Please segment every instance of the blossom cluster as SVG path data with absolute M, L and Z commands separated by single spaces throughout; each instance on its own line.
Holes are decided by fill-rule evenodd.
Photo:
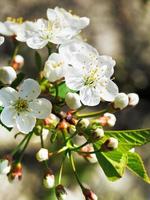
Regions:
M 19 80 L 19 76 L 24 64 L 24 57 L 16 53 L 16 48 L 10 63 L 5 66 L 0 67 L 0 102 L 1 110 L 0 119 L 2 124 L 8 128 L 16 130 L 16 133 L 25 134 L 23 141 L 16 149 L 11 159 L 3 158 L 0 162 L 0 174 L 6 174 L 12 179 L 17 176 L 20 177 L 22 173 L 22 167 L 20 161 L 20 152 L 24 153 L 19 148 L 25 143 L 25 149 L 33 134 L 40 136 L 41 140 L 41 147 L 35 156 L 39 162 L 47 162 L 52 155 L 64 152 L 69 155 L 74 173 L 76 173 L 71 152 L 74 151 L 84 158 L 92 163 L 97 162 L 97 156 L 94 152 L 97 147 L 92 144 L 98 141 L 102 141 L 101 148 L 104 152 L 116 150 L 119 145 L 118 137 L 105 137 L 105 127 L 111 127 L 115 126 L 116 120 L 114 113 L 129 107 L 137 105 L 139 101 L 139 96 L 135 93 L 126 94 L 120 91 L 114 80 L 114 69 L 117 62 L 110 56 L 102 55 L 92 46 L 83 40 L 80 34 L 81 31 L 89 25 L 90 20 L 86 17 L 79 17 L 61 8 L 57 7 L 53 9 L 47 9 L 47 17 L 38 19 L 35 21 L 23 21 L 22 18 L 15 19 L 9 18 L 4 22 L 0 22 L 0 45 L 4 44 L 4 37 L 11 37 L 15 44 L 24 44 L 35 51 L 37 56 L 36 65 L 40 65 L 39 77 L 35 80 L 30 78 Z M 56 195 L 58 199 L 65 199 L 66 191 L 61 182 L 61 174 L 59 180 L 59 184 L 55 185 L 55 176 L 49 166 L 43 178 L 43 183 L 46 188 L 50 188 L 55 187 Z M 51 142 L 54 143 L 57 138 L 57 133 L 61 132 L 64 139 L 63 147 L 60 143 L 61 148 L 55 153 L 49 152 L 49 148 L 44 148 L 44 132 L 46 129 L 51 135 Z M 84 186 L 80 183 L 83 194 L 86 199 L 95 200 L 97 199 L 96 195 L 89 189 Z M 104 110 L 99 110 L 94 113 L 80 113 L 85 107 L 100 106 L 107 105 Z M 41 63 L 41 57 L 37 50 L 47 48 L 49 53 L 46 61 L 43 66 Z M 77 135 L 82 136 L 86 141 L 83 145 L 79 146 L 73 143 L 73 138 Z M 80 182 L 78 177 L 76 181 Z

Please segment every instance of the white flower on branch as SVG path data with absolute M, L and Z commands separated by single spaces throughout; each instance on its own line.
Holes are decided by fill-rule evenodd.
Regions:
M 42 98 L 37 99 L 41 92 L 39 84 L 35 80 L 31 79 L 26 79 L 20 87 L 18 92 L 14 89 L 10 87 L 5 87 L 0 90 L 0 101 L 1 101 L 4 108 L 0 116 L 2 123 L 8 127 L 12 127 L 16 126 L 19 131 L 23 133 L 28 133 L 32 131 L 36 123 L 36 118 L 41 119 L 45 119 L 51 112 L 52 106 L 51 102 L 46 99 Z
M 65 10 L 61 8 L 56 7 L 55 9 L 47 9 L 47 16 L 48 20 L 42 19 L 38 19 L 34 24 L 33 29 L 27 28 L 28 29 L 23 28 L 17 38 L 20 41 L 26 41 L 27 45 L 31 48 L 36 49 L 40 49 L 47 45 L 50 42 L 56 44 L 61 44 L 71 39 L 80 33 L 81 29 L 85 28 L 89 23 L 89 19 L 85 17 L 80 17 L 73 15 Z
M 80 96 L 81 102 L 85 105 L 91 106 L 95 106 L 99 104 L 101 100 L 104 100 L 110 102 L 114 101 L 115 98 L 118 93 L 118 88 L 116 84 L 111 80 L 111 76 L 113 75 L 114 71 L 115 61 L 109 56 L 100 56 L 94 48 L 87 44 L 82 42 L 78 42 L 77 46 L 76 44 L 76 40 L 75 40 L 70 43 L 61 46 L 59 50 L 61 55 L 62 54 L 64 57 L 68 57 L 68 67 L 65 68 L 65 80 L 68 87 L 73 90 L 78 91 Z

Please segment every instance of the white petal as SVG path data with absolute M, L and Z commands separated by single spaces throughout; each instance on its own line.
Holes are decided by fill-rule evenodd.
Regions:
M 44 76 L 51 82 L 53 82 L 63 77 L 64 75 L 63 69 L 65 66 L 64 67 L 64 62 L 62 58 L 59 54 L 55 53 L 52 53 L 49 57 L 45 64 L 44 71 Z
M 9 107 L 5 107 L 2 112 L 0 116 L 2 123 L 8 127 L 13 127 L 15 124 L 17 114 L 15 110 L 12 106 L 7 106 Z
M 116 63 L 115 60 L 111 59 L 113 58 L 109 56 L 99 56 L 98 59 L 98 66 L 100 67 L 101 71 L 101 75 L 106 76 L 108 78 L 109 78 L 113 75 L 114 71 L 114 67 Z
M 0 45 L 2 45 L 3 44 L 5 39 L 3 38 L 5 37 L 0 36 Z
M 73 64 L 69 62 L 72 60 L 72 56 L 76 55 L 77 54 L 81 54 L 81 56 L 87 57 L 88 61 L 89 59 L 89 58 L 93 60 L 93 59 L 97 58 L 99 54 L 98 54 L 97 50 L 90 45 L 78 39 L 73 39 L 75 40 L 72 40 L 63 44 L 59 47 L 59 52 L 63 57 L 67 63 L 71 64 Z M 78 59 L 77 55 L 76 58 Z
M 33 49 L 41 49 L 47 45 L 48 41 L 49 40 L 41 38 L 37 33 L 36 35 L 28 39 L 27 38 L 27 42 L 26 40 L 28 46 Z
M 1 89 L 0 92 L 0 102 L 2 102 L 2 104 L 5 108 L 5 106 L 10 106 L 8 105 L 13 104 L 14 101 L 18 98 L 18 94 L 16 90 L 10 87 L 5 87 Z
M 107 86 L 102 89 L 101 93 L 101 97 L 103 100 L 111 102 L 114 101 L 115 97 L 116 97 L 119 91 L 118 92 L 118 87 L 114 82 L 110 80 L 107 84 Z
M 52 9 L 48 8 L 47 11 L 47 16 L 48 20 L 52 22 L 56 20 L 57 19 L 57 15 L 54 9 Z
M 16 120 L 16 124 L 19 131 L 26 134 L 32 131 L 35 126 L 36 122 L 36 118 L 30 115 L 28 114 L 30 113 L 25 112 L 23 113 L 19 113 L 21 114 L 17 116 Z
M 0 22 L 0 34 L 8 36 L 12 36 L 13 34 L 13 33 L 9 27 L 10 22 Z
M 31 111 L 31 113 L 30 114 L 35 117 L 41 119 L 43 119 L 49 116 L 51 112 L 52 108 L 52 106 L 51 102 L 46 99 L 42 98 L 38 99 L 36 99 L 29 103 L 29 107 Z
M 23 42 L 26 42 L 26 40 L 34 36 L 36 29 L 36 23 L 34 22 L 29 21 L 25 21 L 22 25 L 21 23 L 19 30 L 17 30 L 17 31 L 16 35 L 17 33 L 16 40 Z
M 69 88 L 73 90 L 78 90 L 76 91 L 80 90 L 81 86 L 82 88 L 84 83 L 82 76 L 83 76 L 82 73 L 82 69 L 78 67 L 74 68 L 76 67 L 71 66 L 69 67 L 67 67 L 64 72 L 65 74 L 65 78 L 66 84 Z
M 95 89 L 96 88 L 88 87 L 84 87 L 80 90 L 80 94 L 81 102 L 85 105 L 91 106 L 95 106 L 99 104 L 100 102 L 100 92 Z
M 26 79 L 22 84 L 19 89 L 19 97 L 21 97 L 21 98 L 29 100 L 29 101 L 35 99 L 40 95 L 41 91 L 40 87 L 37 81 L 36 81 L 32 79 Z

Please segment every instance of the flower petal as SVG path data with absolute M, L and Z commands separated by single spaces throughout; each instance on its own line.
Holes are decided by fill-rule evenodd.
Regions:
M 36 122 L 36 118 L 30 115 L 28 114 L 30 113 L 24 112 L 22 113 L 21 113 L 17 116 L 16 120 L 16 124 L 19 131 L 26 134 L 32 131 L 35 126 Z
M 53 82 L 63 77 L 64 75 L 63 70 L 64 72 L 63 68 L 66 66 L 64 66 L 64 62 L 62 58 L 59 54 L 55 53 L 52 53 L 49 57 L 45 64 L 44 69 L 44 76 L 51 82 Z
M 101 69 L 100 72 L 102 76 L 107 76 L 105 77 L 109 78 L 113 75 L 114 71 L 114 67 L 116 63 L 115 60 L 112 59 L 112 57 L 103 55 L 104 56 L 99 56 L 98 59 L 98 65 L 100 68 Z
M 38 99 L 36 99 L 29 103 L 29 107 L 31 111 L 31 113 L 30 114 L 35 117 L 40 119 L 44 119 L 44 118 L 48 117 L 51 112 L 52 108 L 52 106 L 51 102 L 46 99 L 42 98 Z
M 100 102 L 100 92 L 94 88 L 90 87 L 83 87 L 80 91 L 80 95 L 81 101 L 84 105 L 93 106 L 95 106 L 99 104 Z
M 28 39 L 27 38 L 27 42 L 26 40 L 28 46 L 33 49 L 41 49 L 47 45 L 48 41 L 49 40 L 41 38 L 39 34 L 36 33 L 36 35 Z
M 47 11 L 47 17 L 49 21 L 53 22 L 57 19 L 57 15 L 54 9 L 52 9 L 48 8 Z
M 103 100 L 111 102 L 114 101 L 114 100 L 117 95 L 119 91 L 118 92 L 118 87 L 113 81 L 109 80 L 106 86 L 106 87 L 103 88 L 100 95 Z
M 18 97 L 18 94 L 16 90 L 10 87 L 5 87 L 1 89 L 0 92 L 0 101 L 4 107 L 7 106 L 8 106 L 14 102 Z
M 19 97 L 21 97 L 21 98 L 29 100 L 29 101 L 35 99 L 40 95 L 41 91 L 40 87 L 37 81 L 36 81 L 32 79 L 25 79 L 23 83 L 19 89 Z
M 8 127 L 13 127 L 15 125 L 15 121 L 16 119 L 17 113 L 13 107 L 11 106 L 7 106 L 9 107 L 5 107 L 2 112 L 0 116 L 1 120 L 2 123 Z
M 82 76 L 83 76 L 82 73 L 82 69 L 78 67 L 75 68 L 74 66 L 68 66 L 70 67 L 66 67 L 64 71 L 66 84 L 69 88 L 73 90 L 78 90 L 76 91 L 80 90 L 80 89 L 83 85 L 84 84 Z

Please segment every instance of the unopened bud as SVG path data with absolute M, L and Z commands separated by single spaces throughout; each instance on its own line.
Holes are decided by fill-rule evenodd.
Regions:
M 87 128 L 88 127 L 90 123 L 89 119 L 81 119 L 78 124 L 81 128 Z
M 128 94 L 129 102 L 129 106 L 136 106 L 139 102 L 139 96 L 135 93 L 130 93 Z
M 107 124 L 108 126 L 113 127 L 114 126 L 116 122 L 116 118 L 114 114 L 110 113 L 105 113 L 104 116 L 106 118 Z
M 113 150 L 118 148 L 118 140 L 116 138 L 110 137 L 110 138 L 106 140 L 104 144 L 102 145 L 102 149 L 107 151 L 108 150 Z
M 115 98 L 114 102 L 113 103 L 114 108 L 116 109 L 120 109 L 121 110 L 127 107 L 129 102 L 128 95 L 127 95 L 124 93 L 119 93 Z
M 13 59 L 11 65 L 14 69 L 16 71 L 18 71 L 23 67 L 24 63 L 24 58 L 20 55 L 16 55 Z
M 36 154 L 36 159 L 40 162 L 44 161 L 49 159 L 49 153 L 47 149 L 43 148 L 41 148 Z
M 51 113 L 48 117 L 44 119 L 44 125 L 52 125 L 56 126 L 59 122 L 60 119 L 55 115 Z
M 57 185 L 55 189 L 56 196 L 58 200 L 66 200 L 67 196 L 67 193 L 64 187 L 62 186 L 64 185 Z
M 67 105 L 70 109 L 75 109 L 75 110 L 81 107 L 80 96 L 76 93 L 72 93 L 70 92 L 66 94 L 65 101 Z
M 96 134 L 99 139 L 103 137 L 104 135 L 104 130 L 101 128 L 97 128 L 95 131 Z
M 65 119 L 61 120 L 63 121 L 60 121 L 57 127 L 59 128 L 57 129 L 61 129 L 61 130 L 69 128 L 68 127 L 68 121 L 67 123 Z
M 12 166 L 10 173 L 8 175 L 9 180 L 11 181 L 15 179 L 16 178 L 18 178 L 20 181 L 22 177 L 22 164 L 20 163 L 16 163 L 13 165 Z
M 87 145 L 81 148 L 81 153 L 79 154 L 91 163 L 96 163 L 97 161 L 96 155 L 93 153 L 89 153 L 94 151 L 93 145 L 92 147 L 90 144 Z
M 55 177 L 53 173 L 51 172 L 53 171 L 48 171 L 45 175 L 43 180 L 43 184 L 45 188 L 49 189 L 54 187 L 55 181 Z
M 8 174 L 9 173 L 11 169 L 11 165 L 8 159 L 1 159 L 0 162 L 0 174 Z
M 94 192 L 89 189 L 85 188 L 83 189 L 83 193 L 84 195 L 86 200 L 98 200 L 98 198 Z
M 5 84 L 11 84 L 16 78 L 16 73 L 14 69 L 12 67 L 8 66 L 3 66 L 5 67 L 0 67 L 0 81 Z
M 129 152 L 134 153 L 135 152 L 135 148 L 131 148 L 129 151 Z
M 74 134 L 76 131 L 76 127 L 74 125 L 70 125 L 69 128 L 69 132 L 70 134 Z

